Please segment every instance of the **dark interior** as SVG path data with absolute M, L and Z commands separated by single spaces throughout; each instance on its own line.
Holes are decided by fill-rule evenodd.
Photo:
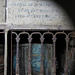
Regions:
M 57 35 L 56 48 L 56 55 L 57 65 L 56 74 L 59 75 L 60 75 L 64 73 L 64 65 L 61 65 L 65 63 L 62 63 L 62 58 L 64 60 L 65 59 L 65 55 L 66 47 L 65 36 L 63 35 Z
M 4 42 L 4 33 L 0 33 L 0 75 L 3 75 L 4 73 L 4 44 L 3 46 Z

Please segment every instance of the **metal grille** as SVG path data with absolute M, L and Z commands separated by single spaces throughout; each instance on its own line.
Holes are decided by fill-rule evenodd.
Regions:
M 13 49 L 13 44 L 12 45 L 11 43 L 12 47 L 11 51 L 14 51 L 10 53 L 13 53 L 11 56 L 12 59 L 11 60 L 11 75 L 13 74 L 14 75 L 36 75 L 34 74 L 41 75 L 56 75 L 57 71 L 56 73 L 57 66 L 56 55 L 56 44 L 58 37 L 57 39 L 57 35 L 64 35 L 65 37 L 64 39 L 66 44 L 64 45 L 66 45 L 64 56 L 64 60 L 62 60 L 63 62 L 63 67 L 64 65 L 63 70 L 64 70 L 62 74 L 61 73 L 58 75 L 63 75 L 61 74 L 67 75 L 71 75 L 70 72 L 70 68 L 69 66 L 70 62 L 69 64 L 70 60 L 69 62 L 71 52 L 69 52 L 69 44 L 71 36 L 74 37 L 75 37 L 74 32 L 66 32 L 68 33 L 64 32 L 49 32 L 51 31 L 45 32 L 28 32 L 22 31 L 24 32 L 11 32 L 11 41 L 13 42 L 12 39 L 13 39 L 12 36 L 13 36 L 15 35 L 15 39 L 13 40 L 17 41 L 14 43 L 16 43 L 14 48 Z M 37 37 L 40 41 L 40 49 L 41 55 L 39 54 L 41 58 L 39 59 L 41 60 L 40 67 L 40 71 L 38 73 L 36 72 L 33 73 L 33 68 L 34 68 L 32 63 L 33 55 L 35 55 L 33 52 L 34 48 L 33 50 L 33 44 L 32 42 L 34 38 L 33 39 L 33 35 L 37 35 L 41 36 L 39 38 L 36 36 L 36 39 Z M 49 51 L 46 49 L 46 51 L 44 54 L 44 49 L 45 45 L 48 49 L 48 47 L 51 47 L 51 44 L 50 46 L 51 43 L 48 44 L 45 44 L 44 42 L 47 38 L 45 38 L 45 35 L 50 35 L 50 37 L 47 37 L 50 38 L 52 43 L 52 48 L 53 49 L 49 48 Z M 21 35 L 23 35 L 27 36 L 27 42 L 25 42 L 25 46 L 23 43 L 23 46 L 20 42 L 20 40 L 24 41 L 24 37 L 22 40 Z M 46 62 L 46 66 L 44 65 L 44 61 L 45 59 L 49 61 Z M 15 61 L 13 60 L 17 61 L 15 63 L 17 64 L 13 65 L 12 63 Z M 50 59 L 52 60 L 50 62 L 48 59 L 48 57 L 51 57 Z M 51 54 L 47 54 L 49 53 L 50 49 L 51 49 Z M 39 47 L 37 43 L 37 47 L 36 48 L 38 48 Z M 51 66 L 49 69 L 48 66 Z M 15 67 L 13 70 L 14 65 Z M 35 49 L 37 50 L 39 49 Z M 63 59 L 63 56 L 62 57 Z

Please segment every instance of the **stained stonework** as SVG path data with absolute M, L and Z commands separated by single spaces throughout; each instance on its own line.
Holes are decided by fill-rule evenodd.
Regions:
M 0 0 L 0 23 L 5 23 L 5 0 Z
M 7 0 L 7 7 L 6 7 L 7 9 L 5 13 L 5 0 L 0 0 L 0 28 L 3 29 L 7 28 L 8 29 L 40 29 L 44 30 L 42 29 L 57 30 L 75 30 L 75 28 L 72 22 L 61 6 L 57 5 L 53 0 Z M 5 18 L 6 18 L 6 22 L 5 23 Z M 5 16 L 6 13 L 6 17 Z
M 9 25 L 13 25 L 20 26 L 20 28 L 35 29 L 66 29 L 64 30 L 68 29 L 72 29 L 74 28 L 72 23 L 67 15 L 61 7 L 51 0 L 7 0 L 7 13 L 8 11 L 7 16 L 7 22 Z M 17 26 L 16 28 L 18 28 Z

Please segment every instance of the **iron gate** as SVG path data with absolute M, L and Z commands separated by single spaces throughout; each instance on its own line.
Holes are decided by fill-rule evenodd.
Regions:
M 65 39 L 64 37 L 66 44 L 65 56 L 64 71 L 64 75 L 69 75 L 70 74 L 69 69 L 69 58 L 70 60 L 69 55 L 69 43 L 71 36 L 74 38 L 75 38 L 75 36 L 74 32 L 69 32 L 67 33 L 63 31 L 64 32 L 56 32 L 54 33 L 50 31 L 41 33 L 42 32 L 36 31 L 38 32 L 34 31 L 36 32 L 31 32 L 31 33 L 27 31 L 23 31 L 18 33 L 19 32 L 12 31 L 11 34 L 11 75 L 13 74 L 13 75 L 17 75 L 21 75 L 20 72 L 21 71 L 25 71 L 24 72 L 24 73 L 21 74 L 23 75 L 32 75 L 32 63 L 31 65 L 32 59 L 32 54 L 31 56 L 32 49 L 32 45 L 33 35 L 38 35 L 40 36 L 39 40 L 40 39 L 41 50 L 40 48 L 41 52 L 41 58 L 40 73 L 38 75 L 56 75 L 56 54 L 55 56 L 56 51 L 55 53 L 56 49 L 55 46 L 56 48 L 57 35 L 62 35 L 60 34 L 65 35 Z M 52 61 L 51 65 L 52 63 L 51 70 L 50 74 L 48 72 L 48 66 L 46 65 L 45 69 L 44 66 L 44 47 L 43 49 L 44 45 L 44 40 L 48 38 L 46 38 L 45 39 L 45 35 L 51 35 L 52 36 L 51 40 L 52 38 L 52 46 L 53 44 L 52 51 L 52 57 L 51 61 L 52 59 L 51 63 Z M 27 70 L 26 68 L 24 69 L 21 68 L 21 70 L 20 69 L 20 65 L 23 65 L 21 64 L 20 63 L 20 57 L 19 53 L 20 55 L 19 51 L 20 53 L 20 44 L 19 43 L 21 39 L 20 36 L 22 35 L 26 35 L 27 36 L 28 44 L 28 60 L 27 64 L 28 62 L 27 66 Z M 16 63 L 15 68 L 15 74 L 14 74 L 13 73 L 13 59 L 12 50 L 13 52 L 12 47 L 12 41 L 13 43 L 12 38 L 13 40 L 12 36 L 14 36 L 15 34 L 16 46 L 16 51 L 15 49 L 16 53 L 16 58 L 15 56 L 16 60 L 15 58 Z M 74 52 L 70 52 L 70 55 L 72 53 L 72 59 L 74 55 L 73 53 Z M 25 57 L 24 56 L 26 57 L 26 54 L 24 55 L 23 53 L 21 57 Z M 46 54 L 46 58 L 47 56 L 49 54 Z M 21 62 L 23 60 L 22 58 Z M 48 64 L 48 63 L 49 62 L 45 63 Z M 47 37 L 49 38 L 51 37 Z M 48 59 L 47 57 L 46 59 Z M 26 63 L 26 60 L 25 61 Z

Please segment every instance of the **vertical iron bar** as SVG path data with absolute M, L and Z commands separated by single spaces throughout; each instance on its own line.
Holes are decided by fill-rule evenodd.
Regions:
M 32 75 L 31 72 L 31 43 L 32 39 L 30 35 L 28 39 L 29 43 L 29 47 L 28 56 L 28 75 Z
M 18 35 L 17 35 L 16 39 L 17 45 L 16 56 L 16 75 L 19 75 L 19 43 L 20 39 Z
M 12 30 L 11 32 L 11 75 L 12 75 Z
M 6 29 L 5 32 L 5 45 L 4 58 L 4 75 L 7 75 L 7 39 L 8 29 Z
M 53 41 L 53 71 L 52 75 L 56 75 L 56 63 L 55 52 L 55 45 L 56 39 L 55 34 L 52 39 Z
M 63 74 L 68 75 L 68 47 L 69 37 L 67 35 L 65 39 L 66 41 L 66 55 L 65 66 L 64 72 L 66 72 Z
M 41 39 L 40 37 L 41 43 L 41 64 L 40 71 L 40 75 L 44 75 L 44 70 L 43 59 L 43 46 L 44 38 L 41 34 Z

